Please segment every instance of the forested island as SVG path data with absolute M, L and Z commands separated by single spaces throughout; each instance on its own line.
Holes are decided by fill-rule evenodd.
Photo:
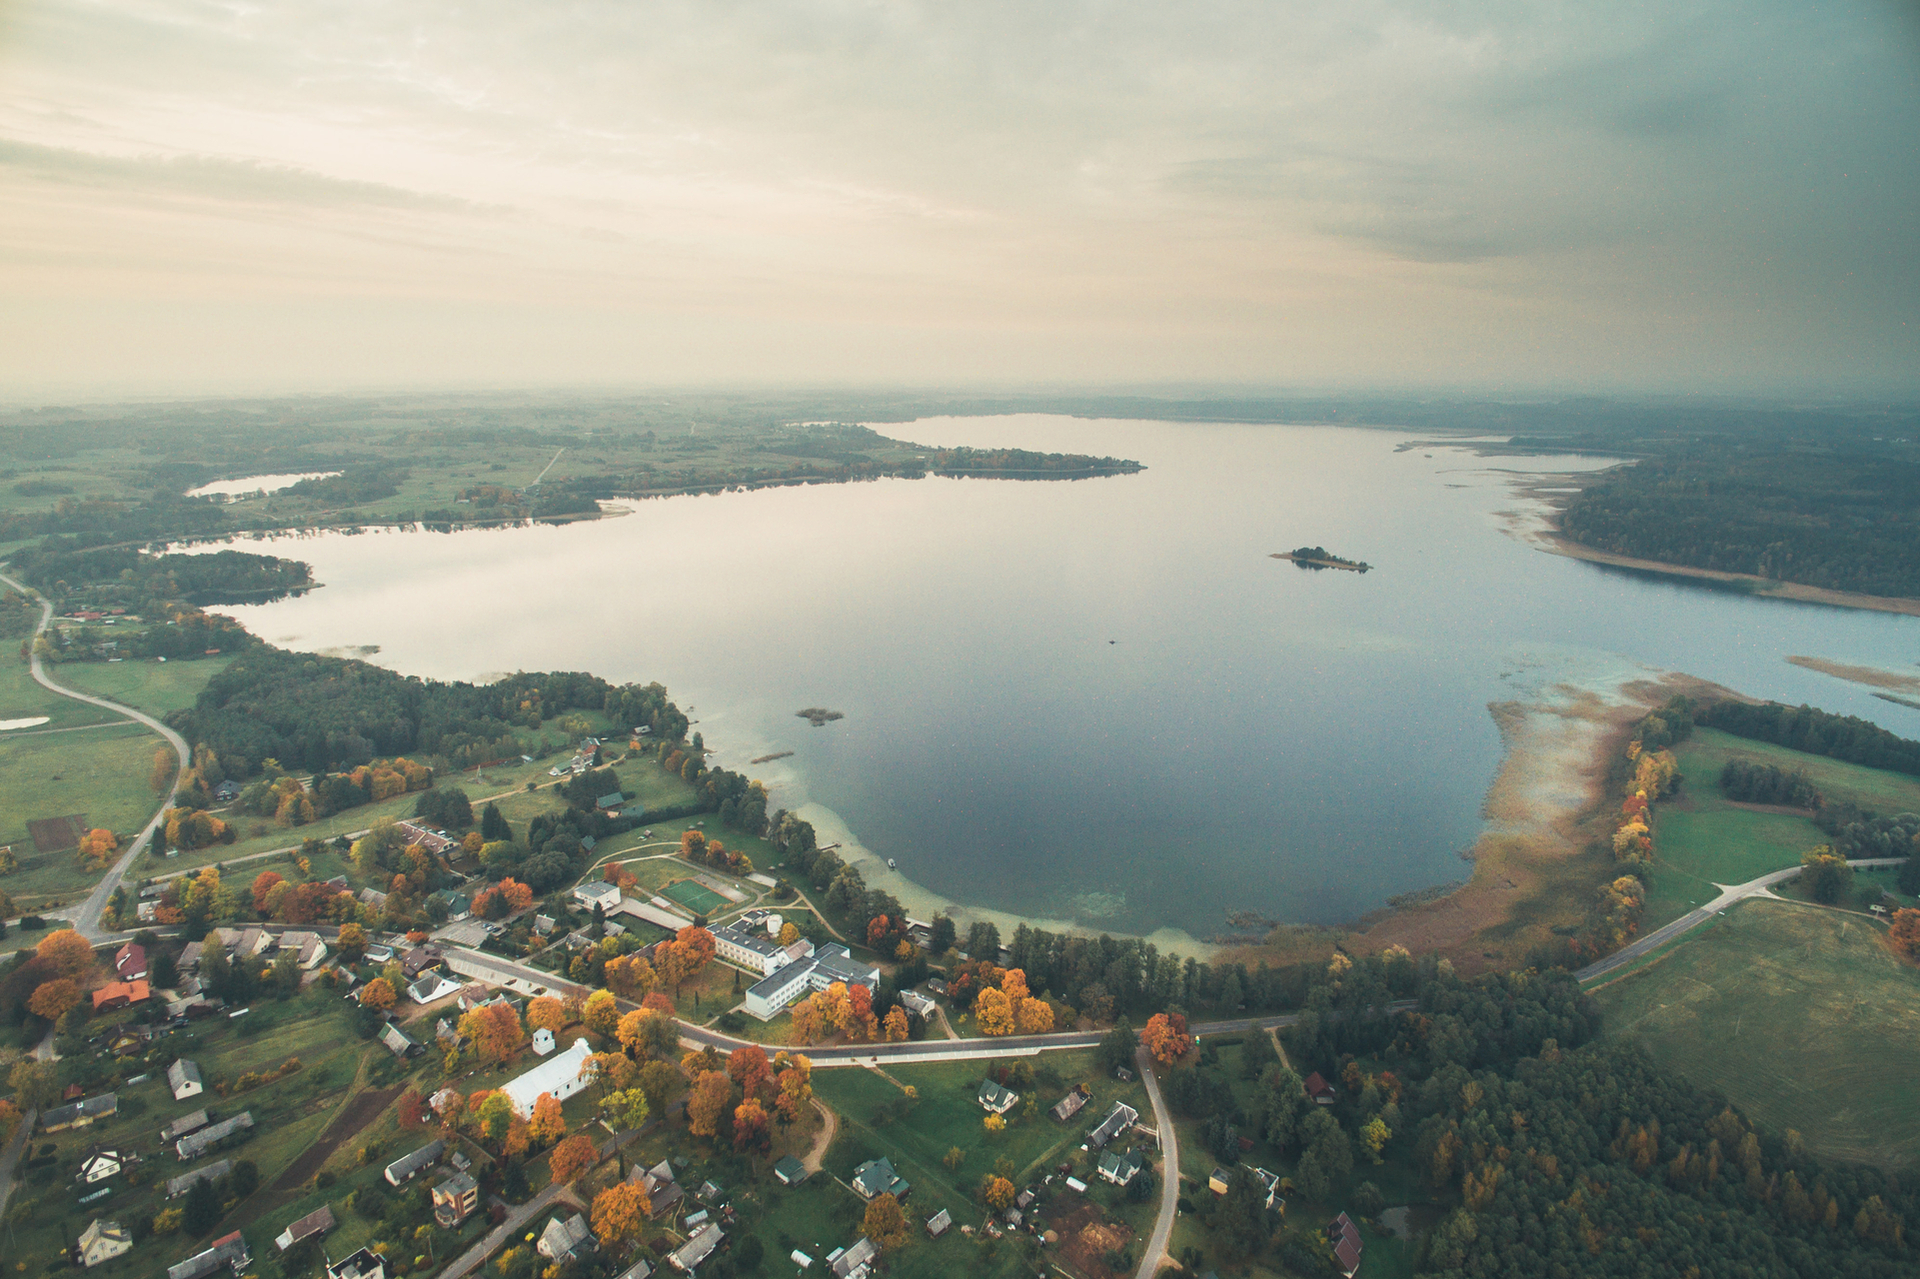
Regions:
M 1303 546 L 1288 552 L 1272 553 L 1271 558 L 1289 560 L 1304 569 L 1341 569 L 1362 573 L 1369 571 L 1372 566 L 1364 562 L 1344 558 L 1333 554 L 1319 546 Z

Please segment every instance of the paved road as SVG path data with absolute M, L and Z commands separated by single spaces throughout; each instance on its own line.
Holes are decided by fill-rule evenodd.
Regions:
M 1142 1254 L 1137 1279 L 1154 1279 L 1166 1255 L 1177 1213 L 1179 1174 L 1178 1138 L 1174 1121 L 1164 1101 L 1150 1055 L 1143 1044 L 1136 1052 L 1136 1062 L 1153 1107 L 1162 1153 L 1162 1180 L 1160 1209 L 1153 1232 Z
M 99 924 L 108 898 L 121 882 L 131 864 L 163 824 L 168 810 L 173 806 L 180 776 L 191 764 L 190 748 L 182 737 L 160 721 L 144 713 L 105 698 L 80 693 L 57 684 L 47 674 L 37 651 L 30 658 L 31 677 L 55 694 L 103 708 L 147 726 L 165 738 L 178 755 L 179 766 L 164 802 L 143 830 L 131 840 L 124 854 L 107 872 L 81 905 L 47 913 L 53 917 L 71 919 L 82 936 L 97 943 L 106 936 Z M 13 578 L 0 573 L 0 581 L 41 601 L 42 618 L 34 633 L 36 639 L 50 626 L 52 615 L 51 602 Z
M 1771 897 L 1772 886 L 1798 876 L 1803 868 L 1794 866 L 1733 886 L 1715 884 L 1721 891 L 1715 899 L 1575 973 L 1577 980 L 1584 982 L 1617 969 L 1663 945 L 1738 902 L 1754 897 Z M 1905 859 L 1862 859 L 1850 861 L 1849 865 L 1855 868 L 1900 865 Z

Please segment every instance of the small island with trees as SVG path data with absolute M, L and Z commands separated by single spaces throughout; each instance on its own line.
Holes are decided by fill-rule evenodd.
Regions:
M 1303 546 L 1288 552 L 1272 553 L 1271 558 L 1289 560 L 1304 569 L 1321 569 L 1332 568 L 1364 573 L 1372 567 L 1368 564 L 1334 555 L 1321 546 Z

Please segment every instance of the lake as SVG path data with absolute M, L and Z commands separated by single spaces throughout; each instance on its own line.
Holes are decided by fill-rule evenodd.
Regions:
M 1671 669 L 1757 695 L 1863 715 L 1907 736 L 1920 736 L 1920 714 L 1784 661 L 1789 653 L 1902 670 L 1913 663 L 1920 619 L 1708 591 L 1538 552 L 1502 530 L 1512 512 L 1538 508 L 1514 491 L 1515 476 L 1609 465 L 1596 458 L 1481 458 L 1461 447 L 1411 447 L 1406 432 L 1354 428 L 1155 423 L 1026 416 L 884 425 L 883 433 L 932 445 L 1013 446 L 1139 458 L 1142 474 L 1084 481 L 894 480 L 647 500 L 619 519 L 516 529 L 303 534 L 262 548 L 309 561 L 324 589 L 271 604 L 225 609 L 270 642 L 309 650 L 379 646 L 373 660 L 410 674 L 469 681 L 507 670 L 573 669 L 667 685 L 724 764 L 768 781 L 777 805 L 803 809 L 824 832 L 899 863 L 899 877 L 867 871 L 918 912 L 949 900 L 1021 916 L 1134 933 L 1212 937 L 1235 909 L 1295 922 L 1344 922 L 1409 891 L 1463 879 L 1502 742 L 1487 707 L 1565 683 L 1597 689 Z M 1308 570 L 1268 556 L 1307 543 L 1376 566 L 1367 574 Z M 846 716 L 817 729 L 794 713 L 816 705 Z M 794 755 L 761 767 L 746 761 L 782 750 Z

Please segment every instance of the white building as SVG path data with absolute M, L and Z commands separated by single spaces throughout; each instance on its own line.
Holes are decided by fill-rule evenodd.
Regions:
M 203 1083 L 201 1073 L 196 1063 L 188 1059 L 177 1059 L 168 1069 L 167 1075 L 169 1086 L 176 1101 L 203 1093 Z
M 792 961 L 786 950 L 770 937 L 752 930 L 731 925 L 710 929 L 715 942 L 716 951 L 721 958 L 768 977 Z
M 618 886 L 604 881 L 588 881 L 577 885 L 572 891 L 572 897 L 590 910 L 597 904 L 606 914 L 615 912 L 620 908 L 622 895 Z
M 556 1045 L 552 1030 L 546 1027 L 539 1027 L 534 1030 L 531 1041 L 532 1049 L 537 1056 L 544 1057 L 553 1052 Z
M 878 968 L 853 959 L 849 950 L 838 943 L 829 943 L 818 948 L 810 958 L 781 966 L 747 991 L 743 1002 L 747 1011 L 760 1020 L 770 1020 L 793 1001 L 812 991 L 821 991 L 836 982 L 864 985 L 877 991 L 880 975 Z
M 122 1170 L 128 1159 L 115 1149 L 99 1149 L 91 1152 L 82 1160 L 80 1167 L 80 1179 L 89 1185 L 116 1175 Z
M 583 1072 L 592 1054 L 584 1037 L 580 1037 L 566 1050 L 546 1060 L 504 1085 L 502 1090 L 507 1096 L 515 1112 L 524 1118 L 531 1119 L 535 1102 L 543 1094 L 550 1094 L 562 1102 L 587 1086 L 588 1078 Z

